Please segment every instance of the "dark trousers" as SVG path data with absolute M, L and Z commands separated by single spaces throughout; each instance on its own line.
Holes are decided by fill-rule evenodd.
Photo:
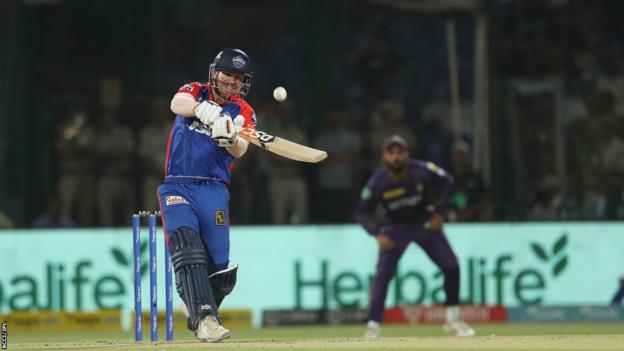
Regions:
M 402 229 L 387 233 L 393 240 L 395 245 L 392 249 L 385 251 L 380 250 L 377 265 L 375 278 L 372 287 L 370 302 L 369 320 L 381 322 L 383 318 L 383 314 L 389 283 L 395 274 L 399 260 L 411 242 L 417 243 L 444 274 L 444 288 L 446 296 L 446 305 L 459 305 L 459 268 L 458 261 L 444 233 L 440 232 L 433 232 L 422 229 Z

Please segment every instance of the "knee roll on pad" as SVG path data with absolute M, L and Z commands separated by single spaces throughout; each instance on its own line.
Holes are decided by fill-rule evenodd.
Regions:
M 210 281 L 208 267 L 210 259 L 201 237 L 197 231 L 191 228 L 185 227 L 177 229 L 171 233 L 169 247 L 172 262 L 176 277 L 176 286 L 181 297 L 184 301 L 189 311 L 188 328 L 192 330 L 196 329 L 199 319 L 204 316 L 210 314 L 218 317 L 217 305 L 214 298 Z
M 236 279 L 237 275 L 238 265 L 213 273 L 209 278 L 212 289 L 217 306 L 218 308 L 226 296 L 231 293 L 236 283 Z

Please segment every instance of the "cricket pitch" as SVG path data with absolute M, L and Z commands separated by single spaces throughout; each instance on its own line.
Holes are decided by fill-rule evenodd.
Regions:
M 232 338 L 218 344 L 197 343 L 189 331 L 178 331 L 174 343 L 168 343 L 164 341 L 154 344 L 147 341 L 142 344 L 133 343 L 131 333 L 45 333 L 9 335 L 8 350 L 182 350 L 231 350 L 235 349 L 250 350 L 337 350 L 341 349 L 350 350 L 362 349 L 371 350 L 387 349 L 398 350 L 622 350 L 624 343 L 624 325 L 618 323 L 568 324 L 490 324 L 474 325 L 479 336 L 467 338 L 448 336 L 441 331 L 439 326 L 383 326 L 382 337 L 377 340 L 371 341 L 360 338 L 365 326 L 319 326 L 268 328 L 253 330 L 234 330 Z

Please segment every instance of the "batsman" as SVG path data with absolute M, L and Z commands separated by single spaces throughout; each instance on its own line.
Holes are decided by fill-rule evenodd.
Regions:
M 443 231 L 443 212 L 454 182 L 453 177 L 444 170 L 432 163 L 420 160 L 410 159 L 407 142 L 401 136 L 393 135 L 385 140 L 382 147 L 382 160 L 385 167 L 373 174 L 362 191 L 356 215 L 358 221 L 370 235 L 375 237 L 379 246 L 378 262 L 372 287 L 367 328 L 364 337 L 368 339 L 377 339 L 380 335 L 385 301 L 390 281 L 396 273 L 398 262 L 409 244 L 413 242 L 419 245 L 444 274 L 444 289 L 446 296 L 446 320 L 445 329 L 454 333 L 458 336 L 473 336 L 475 331 L 460 318 L 459 298 L 460 271 L 457 259 Z M 380 220 L 373 220 L 375 210 L 380 204 L 382 214 Z
M 229 267 L 229 194 L 230 174 L 235 159 L 244 155 L 249 143 L 236 135 L 235 126 L 256 129 L 255 112 L 243 98 L 248 92 L 251 85 L 252 72 L 248 55 L 239 49 L 223 49 L 210 65 L 207 83 L 194 82 L 183 85 L 171 99 L 171 109 L 176 115 L 169 138 L 166 157 L 164 182 L 158 187 L 158 194 L 165 232 L 176 278 L 176 287 L 188 313 L 188 328 L 194 332 L 201 342 L 220 342 L 230 336 L 230 331 L 221 326 L 218 309 L 222 301 L 234 288 L 238 266 Z

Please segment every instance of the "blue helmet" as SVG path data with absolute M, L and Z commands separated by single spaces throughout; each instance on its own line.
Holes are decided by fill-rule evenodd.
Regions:
M 245 96 L 249 91 L 251 84 L 251 80 L 253 73 L 251 69 L 250 59 L 246 53 L 239 49 L 225 48 L 214 59 L 210 66 L 209 73 L 209 80 L 212 86 L 216 89 L 215 74 L 216 71 L 221 71 L 240 74 L 246 77 L 239 92 L 240 95 Z

